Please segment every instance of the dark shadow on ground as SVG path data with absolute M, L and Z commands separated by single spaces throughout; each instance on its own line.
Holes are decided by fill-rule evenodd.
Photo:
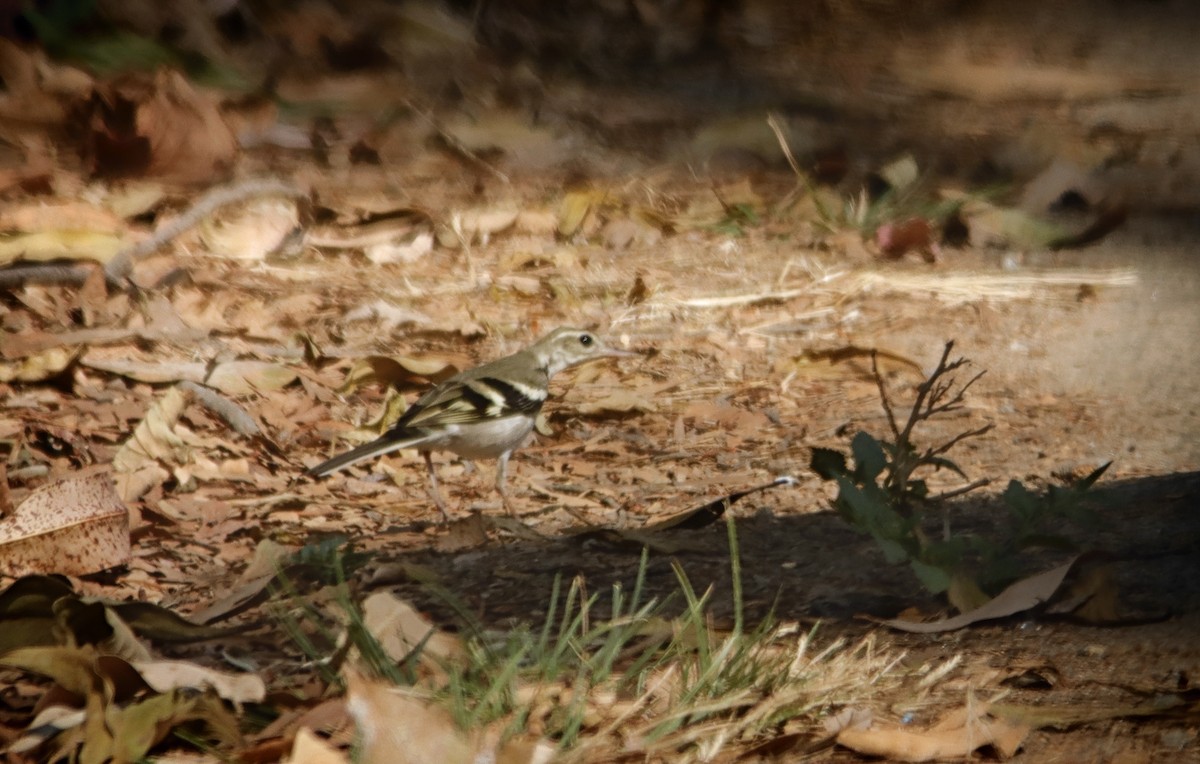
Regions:
M 910 606 L 934 614 L 942 604 L 927 592 L 907 565 L 889 565 L 870 536 L 856 532 L 833 512 L 780 516 L 755 511 L 752 496 L 736 506 L 746 619 L 750 624 L 773 612 L 777 619 L 844 624 L 853 632 L 870 626 L 857 616 L 891 617 Z M 1064 529 L 1083 551 L 1104 551 L 1113 556 L 1113 576 L 1119 587 L 1122 610 L 1132 616 L 1200 613 L 1200 472 L 1128 480 L 1096 488 L 1093 497 L 1099 521 L 1091 530 Z M 423 552 L 403 556 L 425 567 L 486 626 L 505 626 L 522 621 L 537 623 L 543 618 L 555 576 L 560 576 L 565 587 L 576 575 L 585 580 L 588 593 L 600 594 L 594 617 L 605 617 L 612 585 L 619 583 L 628 593 L 635 584 L 640 556 L 635 548 L 618 549 L 604 542 L 555 541 L 499 543 L 455 555 Z M 718 624 L 730 620 L 733 613 L 729 549 L 724 521 L 700 530 L 679 531 L 672 537 L 688 548 L 674 555 L 650 554 L 644 584 L 647 595 L 664 599 L 680 589 L 673 565 L 677 561 L 698 593 L 712 586 L 711 611 Z M 955 533 L 995 534 L 1004 527 L 1007 511 L 998 498 L 957 502 L 948 513 Z M 419 584 L 406 582 L 394 586 L 443 624 L 455 622 L 452 609 Z M 1041 552 L 1029 556 L 1027 573 L 1048 568 L 1068 558 L 1069 551 Z

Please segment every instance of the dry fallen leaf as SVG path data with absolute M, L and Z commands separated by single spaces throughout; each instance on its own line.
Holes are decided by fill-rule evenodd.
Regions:
M 557 215 L 553 210 L 541 208 L 527 208 L 520 211 L 515 222 L 515 229 L 523 233 L 545 236 L 553 235 L 557 227 L 558 219 Z
M 431 323 L 431 319 L 425 314 L 407 307 L 398 306 L 384 300 L 373 300 L 375 301 L 358 305 L 348 310 L 344 316 L 344 321 L 349 322 L 367 321 L 383 335 L 402 325 L 427 325 Z
M 255 548 L 254 556 L 235 582 L 229 586 L 222 597 L 205 608 L 190 617 L 197 622 L 206 624 L 232 615 L 262 595 L 271 581 L 275 579 L 286 557 L 297 550 L 279 544 L 269 539 L 264 539 Z
M 132 501 L 170 476 L 163 464 L 186 464 L 190 459 L 190 448 L 175 430 L 180 416 L 190 401 L 190 395 L 178 387 L 173 387 L 161 395 L 113 458 L 112 467 L 117 476 L 119 494 L 127 501 Z
M 519 212 L 517 208 L 506 206 L 501 207 L 475 208 L 464 211 L 459 218 L 464 233 L 471 233 L 482 240 L 493 234 L 506 230 L 516 222 Z
M 363 250 L 367 258 L 375 264 L 399 263 L 408 264 L 415 263 L 423 257 L 433 251 L 434 235 L 426 230 L 417 233 L 410 239 L 406 241 L 386 242 L 365 246 Z
M 294 382 L 298 375 L 295 370 L 285 365 L 268 362 L 251 360 L 238 360 L 218 364 L 203 382 L 208 386 L 228 395 L 248 395 L 256 392 L 277 391 Z
M 225 174 L 236 156 L 238 148 L 236 137 L 221 115 L 214 100 L 197 91 L 180 72 L 164 69 L 152 77 L 138 73 L 124 76 L 96 88 L 91 99 L 88 151 L 95 173 L 107 176 L 133 176 L 146 175 L 184 183 L 198 183 L 216 180 Z
M 44 381 L 59 376 L 79 358 L 82 347 L 55 347 L 12 361 L 0 361 L 0 382 L 35 382 Z
M 121 185 L 105 187 L 103 198 L 104 207 L 122 220 L 127 220 L 148 214 L 160 206 L 166 197 L 166 189 L 162 183 L 149 181 L 132 181 Z
M 584 402 L 574 406 L 579 414 L 590 416 L 620 416 L 638 413 L 653 413 L 656 409 L 654 402 L 642 396 L 634 390 L 621 388 L 598 400 Z
M 475 751 L 464 733 L 455 725 L 448 712 L 432 705 L 409 690 L 366 678 L 354 672 L 347 672 L 347 706 L 361 733 L 361 763 L 366 764 L 469 764 L 475 761 Z
M 350 670 L 347 674 L 347 706 L 361 733 L 361 763 L 366 764 L 473 764 L 480 762 L 496 762 L 500 764 L 547 764 L 552 758 L 556 749 L 547 742 L 536 740 L 509 740 L 502 743 L 501 730 L 497 727 L 478 730 L 469 735 L 458 728 L 448 712 L 420 696 L 410 688 L 397 687 L 364 677 Z
M 120 217 L 102 206 L 81 201 L 64 200 L 56 202 L 40 202 L 11 205 L 0 211 L 0 231 L 8 233 L 16 232 L 33 233 L 52 231 L 89 232 L 94 234 L 121 235 L 127 231 L 127 226 Z
M 368 384 L 380 384 L 401 390 L 413 387 L 424 387 L 444 380 L 459 372 L 459 367 L 448 361 L 435 358 L 416 358 L 405 356 L 384 356 L 372 355 L 358 360 L 347 374 L 346 379 L 337 390 L 338 394 L 346 395 Z
M 118 472 L 129 472 L 148 461 L 165 461 L 171 463 L 185 463 L 190 458 L 187 444 L 173 430 L 180 416 L 190 401 L 190 396 L 179 387 L 172 387 L 163 393 L 147 413 L 132 435 L 113 458 L 113 469 Z
M 1011 585 L 981 607 L 954 617 L 932 622 L 918 622 L 899 619 L 880 621 L 885 625 L 903 631 L 919 633 L 933 633 L 959 629 L 977 622 L 1002 618 L 1034 608 L 1050 600 L 1058 590 L 1078 558 L 1077 556 L 1068 562 L 1049 570 L 1021 580 Z
M 50 230 L 27 233 L 8 234 L 0 237 L 0 264 L 6 264 L 17 260 L 41 262 L 56 260 L 91 260 L 105 264 L 127 245 L 123 235 L 100 232 L 73 230 Z
M 865 755 L 881 757 L 892 761 L 921 762 L 943 760 L 960 760 L 969 756 L 980 747 L 991 746 L 1002 759 L 1012 758 L 1032 729 L 1027 725 L 1005 721 L 989 714 L 988 704 L 979 702 L 947 713 L 932 729 L 920 730 L 872 723 L 862 726 L 852 725 L 841 730 L 836 738 L 838 744 Z
M 300 224 L 299 213 L 295 200 L 265 197 L 221 211 L 218 216 L 205 220 L 199 228 L 200 239 L 208 252 L 216 256 L 233 259 L 260 261 L 277 252 L 298 229 Z
M 561 237 L 568 239 L 581 232 L 586 235 L 594 228 L 598 226 L 598 217 L 600 209 L 608 203 L 609 197 L 607 191 L 597 190 L 586 190 L 568 192 L 561 201 L 558 213 L 558 232 Z
M 89 368 L 129 378 L 140 382 L 161 383 L 184 381 L 202 383 L 209 370 L 204 362 L 165 359 L 155 360 L 140 360 L 125 348 L 116 349 L 108 348 L 90 348 L 80 359 L 80 364 Z
M 112 476 L 107 468 L 98 468 L 80 472 L 39 487 L 23 500 L 11 515 L 0 520 L 0 573 L 9 577 L 37 573 L 59 573 L 71 575 L 83 575 L 125 564 L 130 559 L 129 513 L 114 489 Z
M 422 615 L 409 603 L 387 592 L 378 592 L 369 596 L 362 604 L 363 624 L 368 632 L 373 635 L 387 655 L 397 662 L 403 661 L 420 647 L 422 663 L 430 668 L 436 668 L 448 660 L 461 656 L 463 648 L 457 637 L 437 629 L 429 619 Z
M 256 674 L 246 673 L 237 674 L 215 670 L 189 661 L 158 660 L 131 663 L 146 683 L 157 692 L 163 693 L 182 688 L 197 690 L 213 689 L 222 698 L 234 703 L 257 703 L 262 701 L 266 694 L 266 687 L 262 678 Z
M 91 83 L 91 77 L 79 69 L 50 62 L 38 46 L 19 45 L 10 38 L 0 38 L 0 81 L 4 82 L 3 91 L 0 95 L 0 118 L 6 122 L 32 126 L 40 130 L 65 123 L 68 118 L 70 101 L 85 94 Z
M 284 764 L 351 764 L 348 756 L 306 727 L 301 727 L 296 734 L 289 757 L 284 760 Z

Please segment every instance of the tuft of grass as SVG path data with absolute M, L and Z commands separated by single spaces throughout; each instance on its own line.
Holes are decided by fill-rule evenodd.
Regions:
M 715 629 L 710 609 L 713 588 L 697 591 L 678 562 L 674 566 L 678 590 L 663 600 L 645 595 L 649 552 L 643 551 L 631 591 L 616 583 L 611 586 L 607 616 L 597 617 L 598 593 L 588 593 L 587 582 L 577 576 L 567 584 L 557 576 L 549 591 L 544 622 L 497 633 L 469 623 L 459 656 L 443 663 L 437 677 L 408 670 L 384 654 L 350 597 L 338 598 L 349 638 L 369 671 L 399 684 L 417 684 L 445 707 L 463 730 L 503 729 L 502 737 L 530 736 L 556 742 L 562 761 L 583 762 L 627 756 L 674 756 L 685 753 L 709 759 L 728 747 L 743 748 L 780 734 L 786 721 L 790 733 L 804 726 L 816 733 L 821 718 L 837 706 L 864 702 L 900 681 L 899 656 L 880 652 L 871 637 L 853 645 L 840 640 L 817 649 L 816 626 L 808 631 L 770 616 L 750 627 L 745 622 L 736 524 L 727 517 L 734 610 L 732 630 Z M 316 641 L 296 640 L 317 666 L 334 666 L 337 660 L 315 653 Z M 285 612 L 317 618 L 318 609 L 298 605 Z M 295 635 L 311 631 L 296 624 L 287 630 Z M 444 590 L 437 592 L 443 599 L 454 599 Z M 455 612 L 466 613 L 468 609 L 457 603 Z M 411 655 L 402 663 L 416 666 Z

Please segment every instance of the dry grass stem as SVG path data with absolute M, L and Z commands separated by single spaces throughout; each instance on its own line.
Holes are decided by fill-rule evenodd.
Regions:
M 905 293 L 929 292 L 950 303 L 968 302 L 980 300 L 1064 299 L 1062 289 L 1077 289 L 1082 285 L 1105 287 L 1135 287 L 1139 280 L 1137 270 L 1132 268 L 1104 270 L 1065 270 L 1015 274 L 955 274 L 876 272 L 863 272 L 855 274 L 845 282 L 850 291 L 876 291 Z

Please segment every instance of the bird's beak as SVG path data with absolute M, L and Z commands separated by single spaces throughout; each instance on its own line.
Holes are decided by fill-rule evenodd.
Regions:
M 639 357 L 643 354 L 639 352 L 606 347 L 603 353 L 603 357 Z

